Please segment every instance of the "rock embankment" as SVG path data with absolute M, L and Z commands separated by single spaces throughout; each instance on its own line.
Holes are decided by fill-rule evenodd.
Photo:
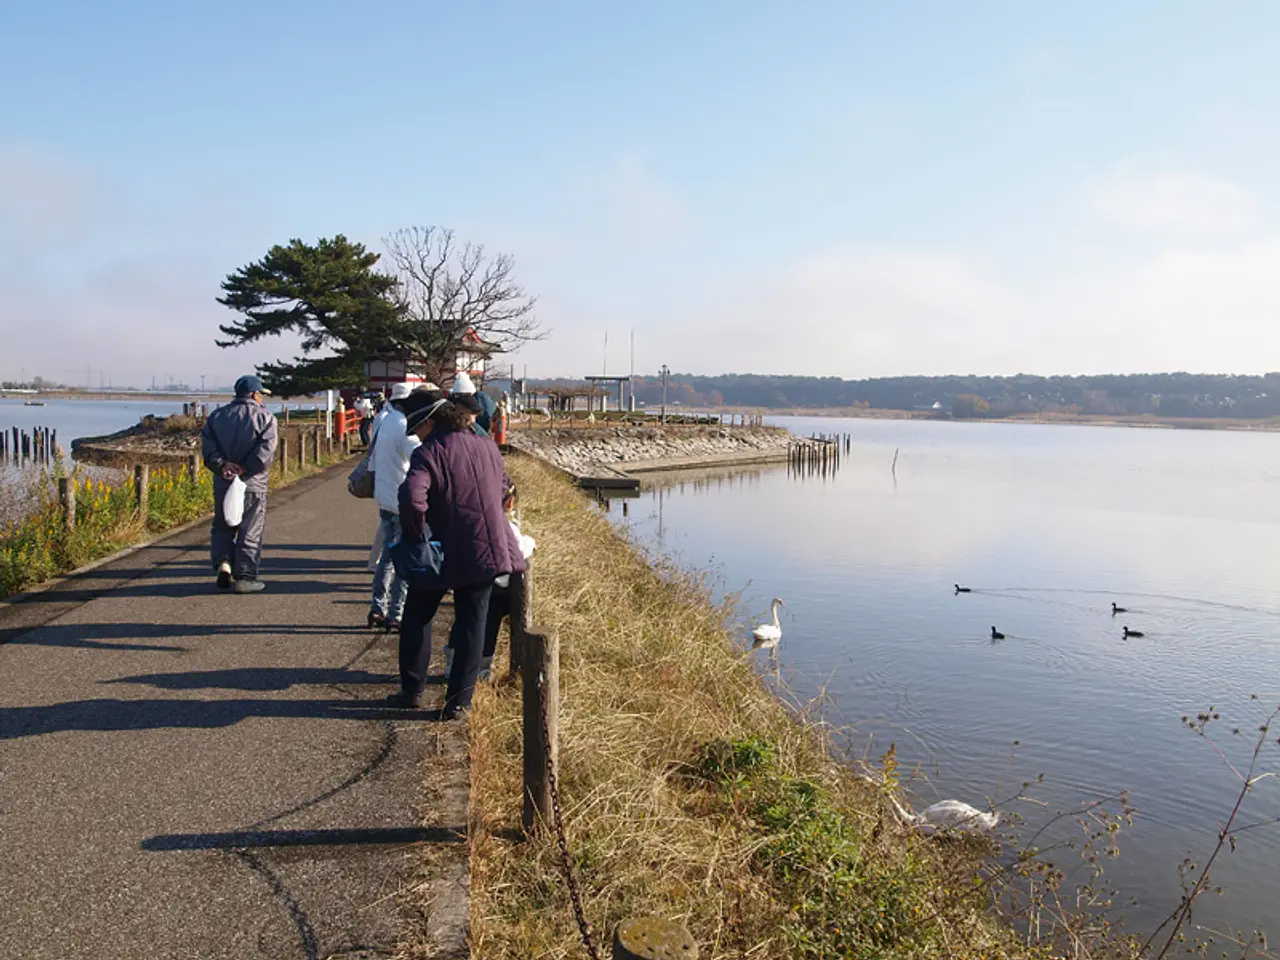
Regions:
M 599 468 L 624 471 L 632 464 L 651 465 L 668 460 L 674 466 L 691 459 L 723 457 L 728 460 L 750 454 L 783 456 L 795 438 L 786 430 L 771 427 L 753 428 L 730 427 L 678 428 L 643 427 L 639 428 L 607 428 L 585 431 L 579 428 L 523 431 L 513 434 L 512 441 L 515 446 L 552 463 L 577 476 L 584 476 Z

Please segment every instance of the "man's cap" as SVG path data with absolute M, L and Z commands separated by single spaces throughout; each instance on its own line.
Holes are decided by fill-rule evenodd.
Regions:
M 455 393 L 448 398 L 455 404 L 479 416 L 483 411 L 482 405 L 476 394 L 472 393 L 457 394 Z
M 403 382 L 392 385 L 389 399 L 392 402 L 403 400 L 408 397 L 413 391 L 414 385 L 407 382 Z
M 235 382 L 234 390 L 236 397 L 246 397 L 256 393 L 261 393 L 269 396 L 272 393 L 263 386 L 261 379 L 255 375 L 246 375 L 241 377 Z

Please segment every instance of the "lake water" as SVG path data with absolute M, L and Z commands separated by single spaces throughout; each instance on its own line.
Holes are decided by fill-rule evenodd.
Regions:
M 1023 838 L 1063 811 L 1125 789 L 1138 813 L 1120 837 L 1121 858 L 1107 864 L 1107 878 L 1131 904 L 1120 909 L 1130 929 L 1149 931 L 1178 904 L 1181 860 L 1207 857 L 1241 787 L 1211 745 L 1183 727 L 1180 718 L 1214 705 L 1222 714 L 1215 737 L 1231 762 L 1247 766 L 1259 723 L 1280 700 L 1280 434 L 1055 426 L 786 418 L 778 421 L 800 434 L 850 432 L 854 443 L 834 477 L 797 479 L 783 466 L 720 474 L 670 475 L 647 484 L 625 519 L 616 503 L 610 513 L 641 541 L 692 568 L 711 569 L 724 592 L 739 592 L 752 621 L 763 622 L 771 597 L 783 597 L 780 677 L 802 701 L 825 693 L 831 718 L 850 725 L 849 743 L 874 758 L 894 743 L 902 768 L 920 767 L 912 787 L 917 805 L 950 796 L 984 807 L 989 800 L 1024 818 Z M 1213 872 L 1225 894 L 1202 899 L 1194 917 L 1203 927 L 1280 930 L 1280 825 L 1249 830 Z M 1240 824 L 1280 817 L 1280 789 L 1267 780 L 1246 800 Z M 1263 769 L 1280 770 L 1279 728 L 1262 754 Z M 1006 800 L 1043 773 L 1029 800 Z M 992 624 L 1008 636 L 1002 643 L 989 640 Z M 1123 639 L 1126 623 L 1146 637 Z M 1131 612 L 1112 618 L 1113 600 Z M 1045 838 L 1073 832 L 1060 823 Z M 954 582 L 973 588 L 956 596 Z M 1056 861 L 1070 869 L 1072 853 Z
M 72 440 L 84 437 L 106 435 L 135 425 L 144 415 L 168 416 L 182 411 L 182 403 L 149 401 L 61 400 L 47 399 L 44 406 L 26 406 L 23 399 L 0 398 L 0 430 L 11 430 L 14 426 L 27 433 L 38 427 L 57 429 L 59 442 L 63 449 L 69 451 Z

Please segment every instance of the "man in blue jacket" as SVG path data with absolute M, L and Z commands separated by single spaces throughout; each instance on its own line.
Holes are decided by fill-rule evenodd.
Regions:
M 236 380 L 234 401 L 210 412 L 202 430 L 202 452 L 204 464 L 214 475 L 214 517 L 211 530 L 211 552 L 219 589 L 245 594 L 260 592 L 265 586 L 258 576 L 265 522 L 268 473 L 274 458 L 277 442 L 277 421 L 261 402 L 268 393 L 258 376 L 248 375 Z M 246 489 L 243 517 L 237 528 L 228 525 L 223 516 L 223 502 L 230 484 L 237 476 L 245 483 Z

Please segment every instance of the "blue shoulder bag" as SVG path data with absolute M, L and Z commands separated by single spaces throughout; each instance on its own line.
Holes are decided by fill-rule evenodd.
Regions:
M 428 539 L 420 543 L 408 543 L 403 537 L 389 547 L 392 562 L 399 577 L 413 589 L 421 590 L 446 589 L 443 577 L 444 552 L 440 542 Z M 430 538 L 430 532 L 427 528 L 426 535 Z

